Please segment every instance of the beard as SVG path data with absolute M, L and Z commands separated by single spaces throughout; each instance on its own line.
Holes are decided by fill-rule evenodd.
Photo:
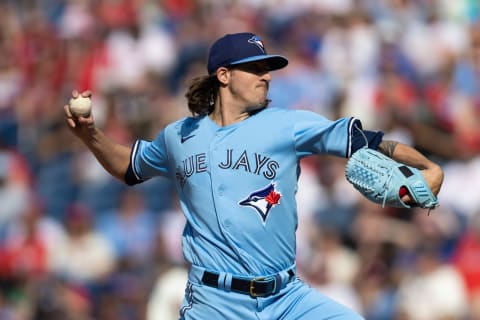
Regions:
M 260 104 L 261 108 L 265 108 L 268 107 L 269 103 L 270 105 L 271 100 L 270 99 L 266 99 Z
M 254 107 L 249 113 L 250 116 L 258 113 L 263 110 L 267 108 L 271 101 L 270 99 L 265 99 L 264 101 L 258 104 L 256 108 Z

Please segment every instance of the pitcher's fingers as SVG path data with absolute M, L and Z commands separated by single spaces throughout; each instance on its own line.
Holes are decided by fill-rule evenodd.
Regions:
M 89 125 L 91 121 L 90 118 L 91 117 L 87 117 L 79 116 L 77 119 L 78 123 L 81 125 Z
M 73 118 L 73 117 L 70 111 L 69 106 L 70 105 L 65 105 L 64 108 L 65 113 L 67 118 Z
M 76 122 L 71 118 L 67 118 L 67 122 L 68 124 L 71 128 L 75 128 L 76 126 Z
M 71 128 L 75 128 L 76 126 L 76 124 L 70 112 L 69 107 L 70 106 L 66 105 L 64 107 L 66 118 L 68 124 Z
M 92 94 L 91 90 L 87 90 L 85 91 L 84 91 L 80 94 L 84 97 L 88 97 L 91 98 Z

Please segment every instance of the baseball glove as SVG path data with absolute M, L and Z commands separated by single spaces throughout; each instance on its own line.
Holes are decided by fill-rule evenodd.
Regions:
M 362 148 L 354 153 L 347 162 L 345 170 L 346 179 L 362 194 L 367 198 L 376 203 L 382 204 L 382 207 L 388 206 L 402 208 L 412 208 L 401 200 L 401 189 L 406 190 L 414 202 L 414 205 L 422 208 L 432 209 L 439 205 L 437 197 L 432 192 L 425 180 L 420 170 L 400 163 L 375 150 L 367 148 Z

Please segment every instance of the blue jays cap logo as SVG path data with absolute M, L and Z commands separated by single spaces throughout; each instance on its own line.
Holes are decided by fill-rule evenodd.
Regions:
M 281 194 L 275 190 L 275 183 L 272 182 L 265 187 L 259 190 L 255 191 L 251 193 L 244 199 L 239 202 L 239 205 L 252 207 L 260 216 L 264 225 L 272 207 L 278 205 L 281 197 Z
M 263 41 L 261 40 L 259 36 L 253 35 L 248 41 L 248 43 L 254 44 L 258 46 L 262 51 L 263 52 L 265 52 Z

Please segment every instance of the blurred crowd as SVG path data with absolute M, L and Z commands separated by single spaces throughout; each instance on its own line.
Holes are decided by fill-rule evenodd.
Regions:
M 290 61 L 288 68 L 273 73 L 270 94 L 274 107 L 309 109 L 329 117 L 354 116 L 362 120 L 365 129 L 385 131 L 386 137 L 414 146 L 443 166 L 446 176 L 439 198 L 441 206 L 429 213 L 425 210 L 383 208 L 362 198 L 344 179 L 345 158 L 316 157 L 303 160 L 298 195 L 298 274 L 319 290 L 364 315 L 369 320 L 480 320 L 480 173 L 480 1 L 474 0 L 48 0 L 1 0 L 0 9 L 0 320 L 130 320 L 177 319 L 187 272 L 181 253 L 181 235 L 184 222 L 171 181 L 160 177 L 131 188 L 110 177 L 68 129 L 62 111 L 73 90 L 92 90 L 96 124 L 115 140 L 128 145 L 138 138 L 151 139 L 169 122 L 189 115 L 184 94 L 189 78 L 206 74 L 206 55 L 211 42 L 226 33 L 248 31 L 261 35 L 269 52 L 285 55 Z

